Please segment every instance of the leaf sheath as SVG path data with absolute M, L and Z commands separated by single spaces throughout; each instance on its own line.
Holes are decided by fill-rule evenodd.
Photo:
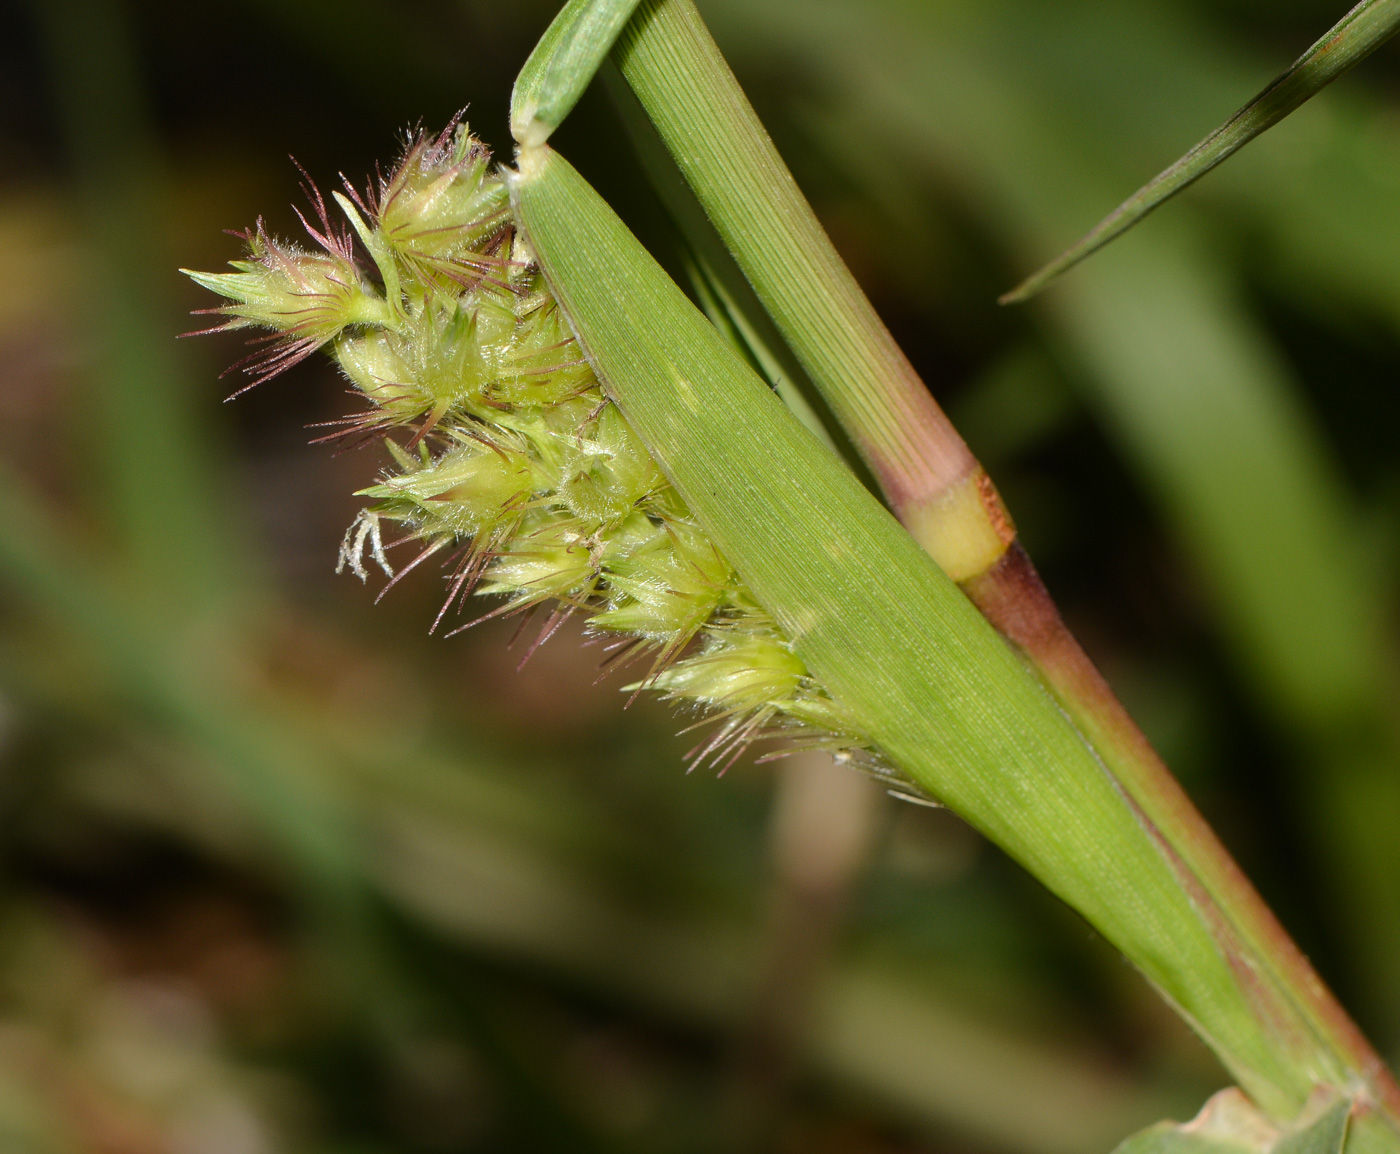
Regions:
M 1219 935 L 1219 910 L 1037 680 L 938 567 L 738 357 L 567 162 L 546 148 L 524 152 L 512 199 L 547 275 L 610 394 L 801 657 L 895 765 L 995 840 L 1116 943 L 1199 1030 L 1261 1106 L 1282 1118 L 1297 1114 L 1315 1083 L 1350 1084 L 1376 1078 L 1379 1064 L 1362 1043 L 1329 1037 L 1262 958 Z

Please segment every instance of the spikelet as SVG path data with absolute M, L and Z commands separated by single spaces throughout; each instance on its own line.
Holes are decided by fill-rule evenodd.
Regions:
M 365 192 L 335 196 L 378 272 L 377 282 L 357 260 L 347 233 L 333 231 L 319 193 L 309 190 L 320 228 L 307 227 L 318 249 L 309 253 L 272 240 L 261 226 L 247 235 L 250 254 L 226 274 L 188 274 L 227 299 L 225 328 L 256 326 L 272 330 L 271 348 L 242 364 L 258 383 L 319 348 L 327 348 L 369 407 L 337 423 L 327 439 L 382 434 L 397 466 L 360 493 L 371 502 L 345 535 L 339 564 L 366 580 L 370 561 L 396 581 L 432 557 L 446 566 L 448 590 L 436 627 L 473 592 L 501 599 L 490 615 L 549 608 L 542 639 L 569 613 L 586 614 L 590 633 L 607 641 L 613 660 L 646 662 L 646 674 L 627 690 L 655 689 L 718 720 L 693 753 L 693 763 L 730 764 L 757 738 L 780 734 L 846 754 L 859 754 L 864 743 L 838 704 L 822 689 L 704 531 L 595 377 L 510 218 L 508 196 L 486 149 L 456 119 L 440 136 L 414 136 L 394 173 Z M 419 551 L 396 573 L 384 545 L 385 523 L 394 527 L 397 547 L 415 543 Z

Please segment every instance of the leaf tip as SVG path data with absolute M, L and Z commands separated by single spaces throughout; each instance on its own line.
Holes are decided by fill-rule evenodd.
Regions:
M 1013 288 L 998 297 L 997 302 L 999 306 L 1012 306 L 1026 303 L 1039 295 L 1055 281 L 1065 270 L 1052 264 L 1044 267 L 1023 280 Z

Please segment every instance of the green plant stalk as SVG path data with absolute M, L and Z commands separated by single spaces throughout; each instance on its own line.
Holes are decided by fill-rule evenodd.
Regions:
M 998 496 L 968 448 L 936 403 L 835 250 L 724 63 L 692 5 L 645 0 L 618 40 L 615 58 L 718 231 L 799 360 L 868 465 L 899 516 L 956 580 L 983 572 L 1001 557 L 1015 534 Z
M 792 642 L 795 651 L 892 763 L 1002 846 L 1118 945 L 1208 1041 L 1260 1106 L 1278 1118 L 1294 1117 L 1318 1083 L 1362 1094 L 1372 1112 L 1373 1149 L 1400 1148 L 1400 1091 L 1365 1042 L 1320 986 L 1301 991 L 1282 981 L 1272 961 L 1222 933 L 1217 910 L 1146 813 L 1126 794 L 1038 681 L 948 578 L 724 341 L 567 162 L 544 146 L 522 152 L 512 202 L 554 290 L 607 389 L 716 542 Z
M 1136 225 L 1150 213 L 1291 114 L 1400 31 L 1400 0 L 1362 0 L 1286 71 L 1231 118 L 1119 206 L 1085 236 L 1001 298 L 1002 304 L 1023 303 L 1043 291 L 1056 279 Z
M 713 221 L 815 383 L 848 430 L 853 414 L 889 395 L 897 412 L 906 387 L 876 370 L 885 363 L 887 334 L 871 308 L 844 310 L 844 297 L 805 277 L 827 273 L 797 262 L 801 251 L 825 250 L 827 265 L 840 262 L 689 0 L 647 0 L 619 42 L 617 61 Z M 1309 1013 L 1318 1028 L 1346 1046 L 1361 1042 L 1353 1024 L 1324 990 L 1312 969 L 1225 850 L 1064 625 L 1027 556 L 1015 543 L 981 572 L 959 574 L 963 589 L 999 631 L 1021 649 L 1084 735 L 1164 838 L 1210 907 L 1223 950 L 1257 958 Z M 937 559 L 939 524 L 923 522 L 902 507 L 908 484 L 889 487 L 879 461 L 900 461 L 909 435 L 918 439 L 918 452 L 935 458 L 946 449 L 945 436 L 917 436 L 926 427 L 910 422 L 897 442 L 882 428 L 865 424 L 854 438 L 863 451 L 879 437 L 879 455 L 869 459 L 894 509 Z M 863 359 L 863 371 L 832 361 L 828 333 L 841 330 L 852 358 Z M 837 284 L 853 285 L 843 265 Z

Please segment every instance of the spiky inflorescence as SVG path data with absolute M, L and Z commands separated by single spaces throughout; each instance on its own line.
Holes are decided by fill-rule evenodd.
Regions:
M 838 705 L 817 683 L 708 537 L 596 379 L 511 220 L 507 192 L 483 146 L 457 121 L 437 137 L 417 136 L 394 172 L 366 193 L 335 197 L 377 268 L 376 281 L 356 261 L 348 233 L 333 231 L 318 193 L 310 192 L 320 228 L 307 227 L 319 250 L 310 254 L 272 240 L 261 226 L 248 235 L 250 254 L 231 274 L 189 274 L 228 299 L 226 328 L 255 326 L 273 331 L 264 349 L 243 366 L 258 382 L 325 345 L 371 407 L 340 422 L 332 437 L 382 434 L 398 468 L 361 493 L 373 500 L 346 534 L 339 562 L 365 580 L 368 560 L 395 582 L 426 560 L 440 557 L 448 572 L 448 593 L 437 623 L 474 592 L 504 598 L 489 616 L 547 607 L 542 641 L 572 612 L 587 613 L 590 632 L 611 640 L 615 657 L 650 661 L 640 684 L 718 715 L 719 724 L 694 757 L 727 765 L 755 738 L 778 730 L 807 743 L 854 752 L 863 744 Z M 395 546 L 416 541 L 420 552 L 395 574 L 382 541 L 385 521 L 403 527 Z

